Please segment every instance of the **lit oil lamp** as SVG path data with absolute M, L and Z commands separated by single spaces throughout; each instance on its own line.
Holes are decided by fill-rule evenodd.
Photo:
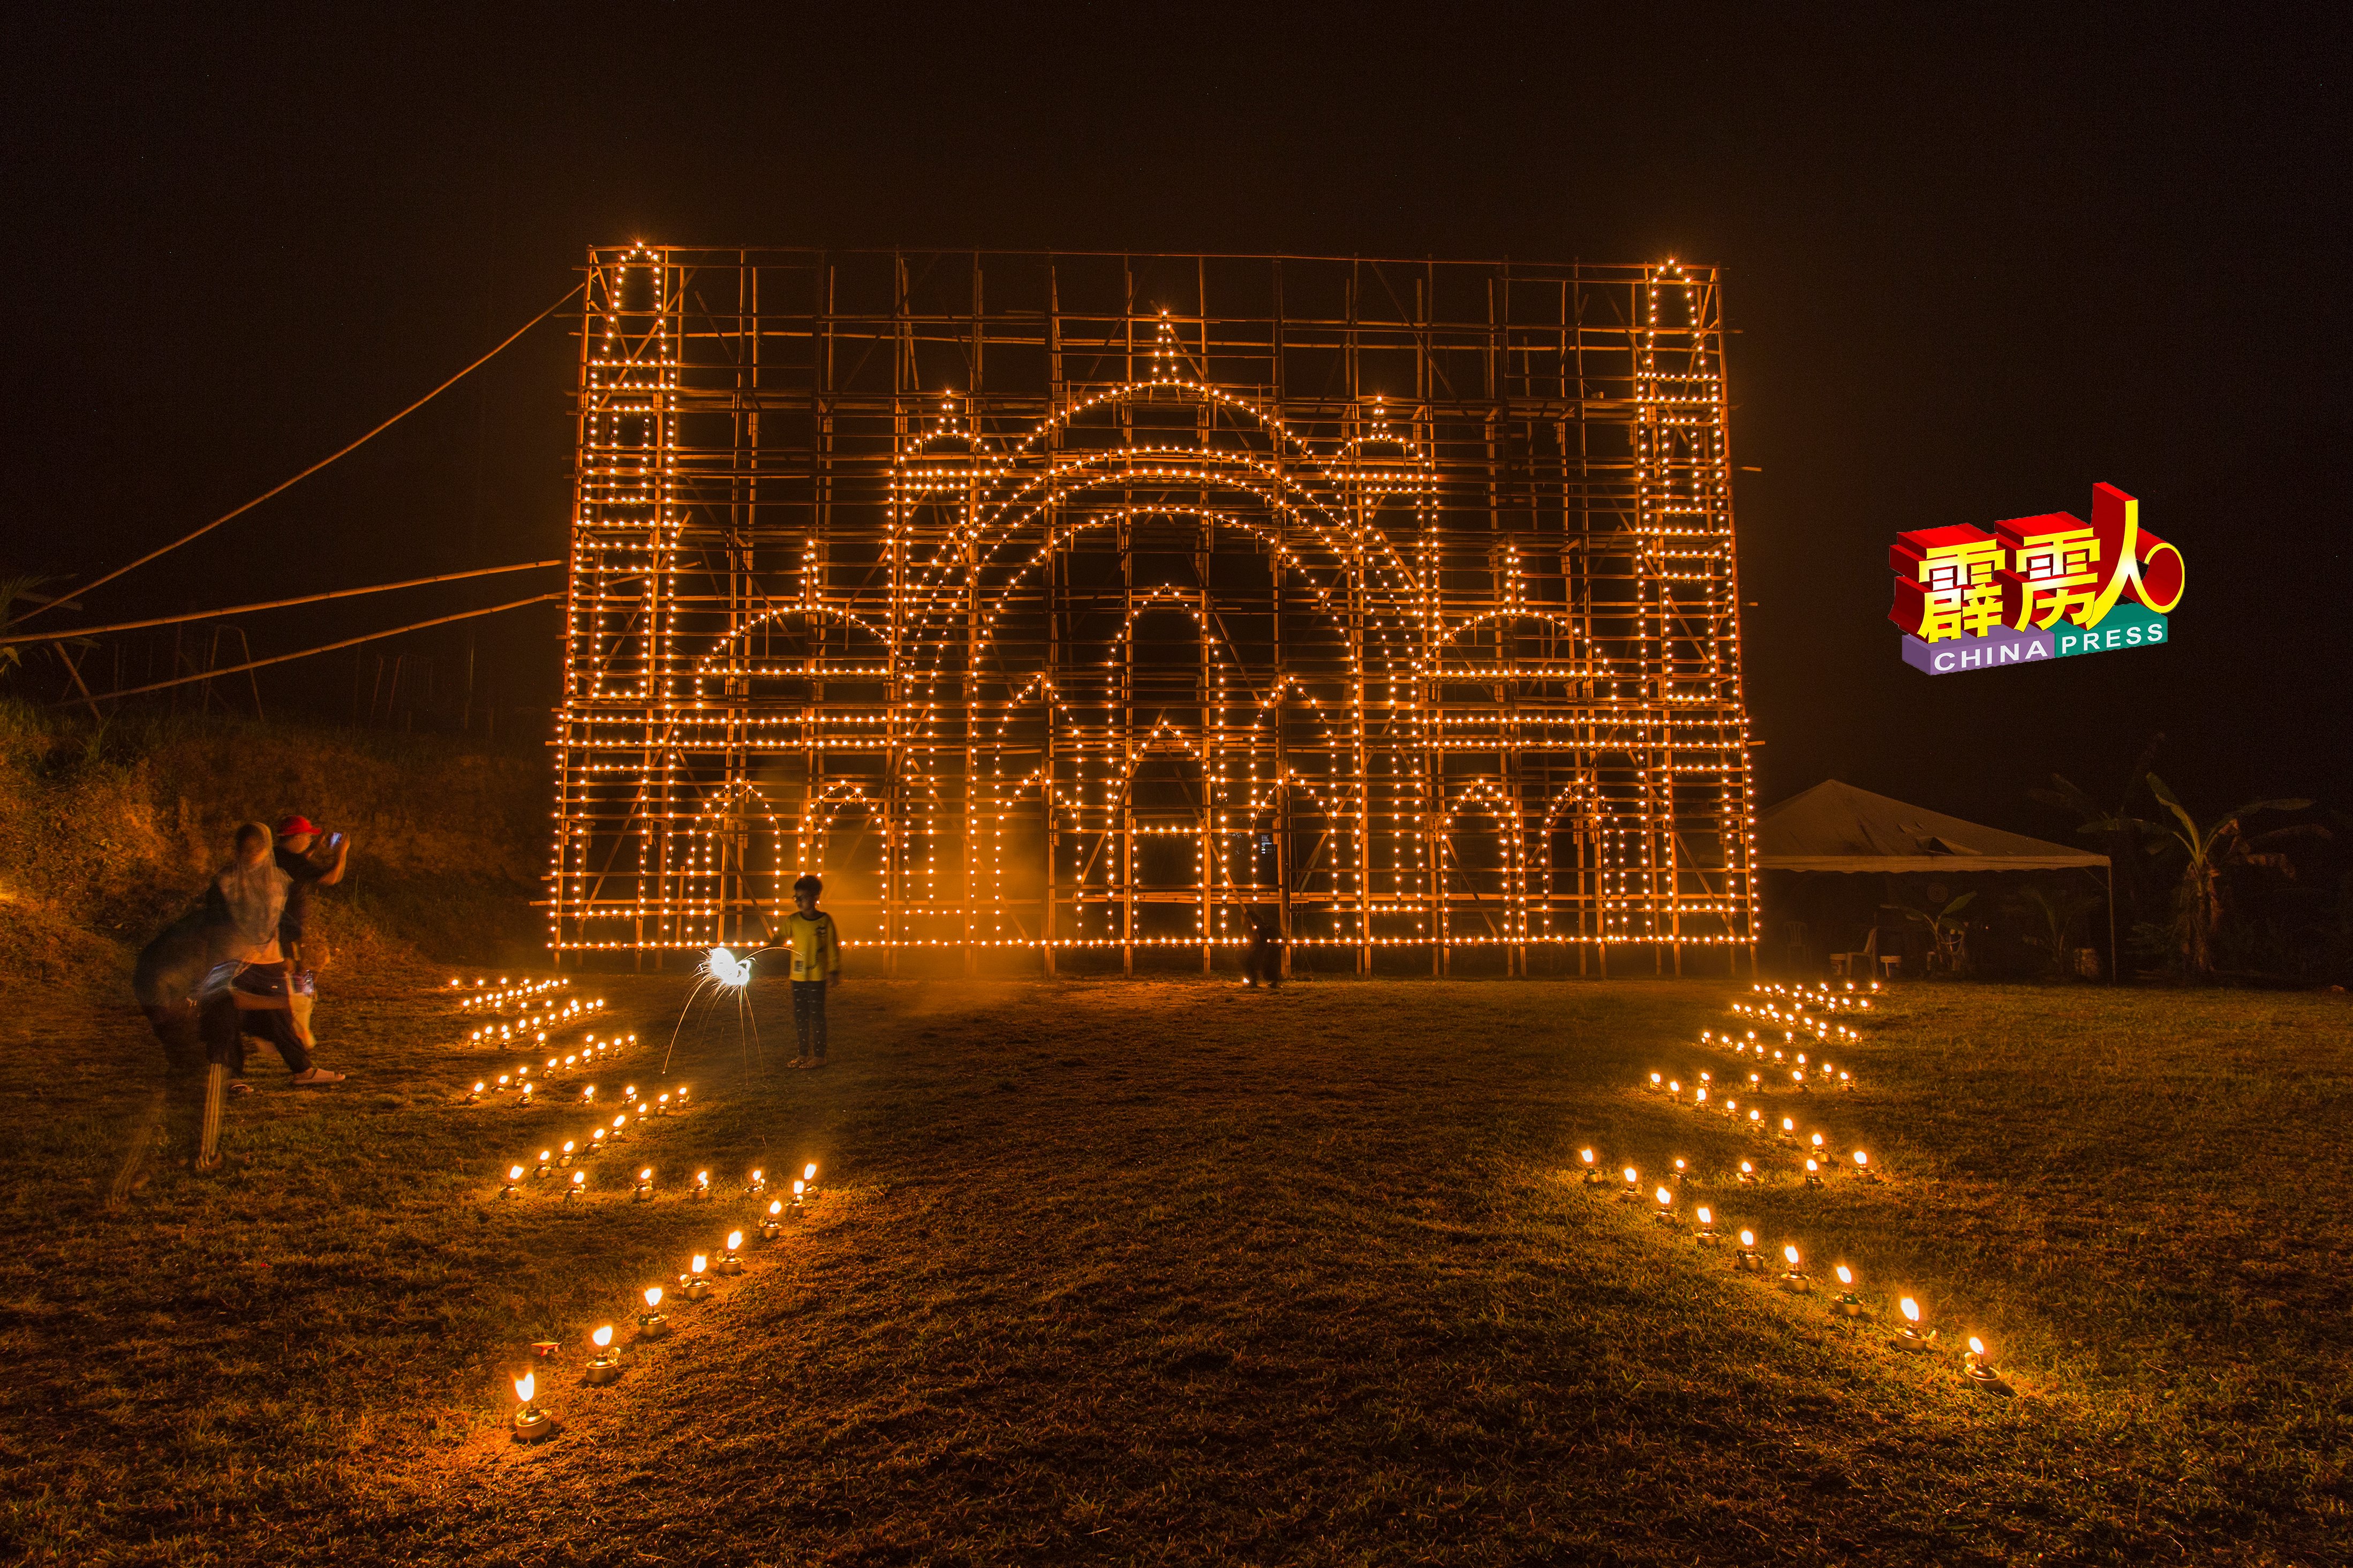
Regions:
M 1810 1189 L 1820 1189 L 1824 1184 L 1819 1160 L 1810 1156 L 1804 1161 L 1805 1175 L 1805 1184 Z
M 624 1103 L 635 1104 L 638 1097 L 637 1088 L 633 1085 L 626 1085 L 623 1093 Z
M 551 1435 L 554 1428 L 552 1419 L 533 1405 L 536 1383 L 535 1373 L 528 1373 L 513 1381 L 520 1406 L 513 1419 L 512 1426 L 515 1439 L 523 1442 L 536 1442 Z
M 552 1150 L 544 1150 L 540 1152 L 534 1175 L 538 1177 L 546 1177 L 552 1173 L 554 1154 Z
M 1786 1268 L 1778 1281 L 1781 1289 L 1793 1293 L 1807 1293 L 1810 1289 L 1810 1279 L 1804 1271 L 1799 1249 L 1793 1245 L 1786 1245 L 1782 1250 Z
M 1654 1071 L 1649 1074 L 1649 1088 L 1654 1091 L 1662 1089 L 1662 1075 Z
M 1655 1189 L 1654 1195 L 1658 1207 L 1654 1214 L 1654 1222 L 1662 1226 L 1672 1225 L 1675 1221 L 1672 1212 L 1674 1197 L 1672 1191 L 1669 1187 L 1662 1186 Z
M 568 1168 L 573 1164 L 575 1150 L 575 1142 L 568 1140 L 563 1144 L 557 1163 L 560 1168 Z
M 1671 1177 L 1672 1184 L 1680 1189 L 1687 1172 L 1686 1161 L 1683 1158 L 1678 1157 L 1673 1160 L 1673 1168 Z
M 670 1096 L 667 1091 L 659 1096 L 650 1109 L 653 1115 L 664 1115 L 669 1113 Z
M 1864 1315 L 1863 1305 L 1852 1291 L 1854 1278 L 1849 1266 L 1841 1264 L 1836 1267 L 1835 1273 L 1841 1289 L 1841 1293 L 1831 1305 L 1831 1310 L 1834 1314 L 1856 1319 Z
M 646 1167 L 638 1173 L 633 1190 L 633 1202 L 644 1202 L 651 1200 L 653 1172 L 651 1167 Z
M 1598 1168 L 1596 1152 L 1589 1147 L 1580 1150 L 1580 1158 L 1584 1173 L 1583 1181 L 1585 1185 L 1589 1187 L 1606 1184 L 1607 1178 Z
M 765 1218 L 759 1228 L 762 1242 L 773 1242 L 777 1240 L 783 1226 L 782 1213 L 784 1205 L 781 1198 L 771 1202 Z
M 534 1089 L 533 1084 L 527 1080 L 521 1085 L 520 1097 L 520 1104 L 526 1107 L 531 1104 Z
M 569 1202 L 576 1200 L 584 1193 L 586 1177 L 586 1170 L 575 1170 L 565 1193 L 565 1201 Z
M 697 1172 L 694 1187 L 690 1192 L 690 1198 L 699 1200 L 707 1200 L 710 1195 L 710 1173 L 706 1170 Z
M 765 1193 L 766 1189 L 764 1170 L 755 1168 L 751 1173 L 744 1189 L 745 1194 L 755 1196 Z
M 507 1175 L 507 1180 L 498 1194 L 501 1199 L 519 1199 L 520 1193 L 516 1184 L 524 1179 L 526 1173 L 525 1167 L 519 1164 L 510 1166 Z
M 1850 1073 L 1842 1068 L 1837 1073 L 1837 1089 L 1843 1091 L 1852 1089 L 1852 1084 Z
M 1899 1300 L 1899 1308 L 1906 1324 L 1893 1336 L 1893 1342 L 1897 1348 L 1910 1352 L 1926 1351 L 1935 1337 L 1934 1330 L 1924 1335 L 1918 1331 L 1922 1319 L 1921 1310 L 1914 1297 L 1905 1296 Z
M 1763 1128 L 1762 1112 L 1758 1110 L 1753 1107 L 1748 1113 L 1749 1130 L 1753 1132 L 1761 1131 Z
M 584 1367 L 583 1381 L 591 1385 L 603 1385 L 617 1381 L 622 1370 L 620 1357 L 611 1349 L 615 1331 L 611 1325 L 604 1325 L 590 1335 L 597 1352 Z
M 603 1127 L 593 1129 L 589 1144 L 584 1153 L 584 1157 L 592 1157 L 601 1152 L 605 1145 L 606 1131 Z
M 675 1109 L 682 1111 L 686 1108 L 689 1096 L 689 1089 L 682 1085 L 675 1091 L 677 1103 Z
M 1827 1153 L 1824 1135 L 1818 1131 L 1810 1135 L 1810 1146 L 1814 1156 L 1819 1159 Z
M 1623 1168 L 1621 1173 L 1625 1184 L 1619 1193 L 1619 1202 L 1631 1202 L 1639 1200 L 1639 1171 L 1631 1165 Z
M 713 1274 L 733 1277 L 741 1274 L 742 1267 L 739 1252 L 744 1241 L 744 1234 L 740 1231 L 731 1231 L 726 1237 L 724 1251 L 712 1266 Z
M 465 1104 L 477 1104 L 487 1087 L 485 1082 L 478 1081 L 465 1098 Z
M 1704 1086 L 1695 1090 L 1692 1108 L 1696 1111 L 1704 1111 L 1708 1108 L 1709 1089 Z
M 610 1137 L 617 1142 L 623 1136 L 628 1120 L 626 1114 L 617 1114 L 610 1125 Z
M 704 1277 L 708 1263 L 706 1256 L 698 1254 L 691 1258 L 690 1272 L 680 1277 L 680 1296 L 688 1302 L 699 1302 L 704 1299 L 710 1289 L 710 1281 Z
M 642 1340 L 660 1339 L 670 1333 L 669 1321 L 658 1310 L 665 1293 L 662 1287 L 649 1287 L 643 1291 L 648 1310 L 638 1317 L 638 1337 Z
M 583 1106 L 593 1106 L 597 1086 L 591 1084 L 584 1087 L 581 1096 Z
M 1755 1232 L 1744 1227 L 1738 1234 L 1739 1244 L 1734 1261 L 1735 1269 L 1741 1271 L 1761 1272 L 1765 1266 L 1764 1260 L 1757 1251 Z
M 1752 1162 L 1744 1160 L 1739 1163 L 1736 1177 L 1737 1182 L 1744 1184 L 1753 1184 L 1757 1179 Z
M 1877 1183 L 1880 1179 L 1876 1172 L 1871 1168 L 1866 1152 L 1857 1149 L 1852 1153 L 1854 1173 L 1859 1180 L 1870 1183 Z
M 498 1091 L 503 1093 L 511 1087 L 511 1079 L 510 1075 L 501 1074 L 497 1080 L 497 1086 Z
M 1699 1228 L 1695 1235 L 1696 1244 L 1706 1248 L 1718 1246 L 1719 1238 L 1713 1227 L 1713 1215 L 1711 1207 L 1701 1205 L 1694 1211 Z
M 1682 1091 L 1679 1080 L 1669 1079 L 1668 1091 L 1671 1096 L 1679 1098 Z
M 803 1217 L 803 1205 L 806 1193 L 806 1178 L 794 1180 L 792 1191 L 792 1201 L 786 1216 L 788 1220 L 797 1222 Z
M 1795 1126 L 1793 1119 L 1785 1117 L 1781 1119 L 1778 1140 L 1784 1142 L 1794 1142 Z
M 1973 1335 L 1968 1338 L 1968 1351 L 1964 1364 L 1965 1373 L 1974 1384 L 1988 1393 L 2004 1395 L 2011 1394 L 2013 1390 L 1989 1361 L 1986 1346 L 1980 1339 Z
M 808 1194 L 814 1195 L 816 1189 L 816 1180 L 818 1167 L 817 1163 L 811 1162 L 805 1165 L 801 1182 Z

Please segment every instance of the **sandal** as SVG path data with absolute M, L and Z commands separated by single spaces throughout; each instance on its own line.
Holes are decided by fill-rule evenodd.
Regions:
M 344 1081 L 345 1075 L 313 1067 L 301 1074 L 295 1075 L 290 1081 L 295 1087 L 317 1087 L 331 1086 Z
M 249 1095 L 255 1092 L 250 1084 L 239 1080 L 230 1082 L 227 1086 L 227 1093 L 234 1095 Z

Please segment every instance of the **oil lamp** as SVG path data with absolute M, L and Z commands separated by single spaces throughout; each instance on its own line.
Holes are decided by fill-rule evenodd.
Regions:
M 1655 1091 L 1662 1089 L 1662 1078 L 1661 1073 L 1653 1071 L 1649 1076 L 1649 1088 Z
M 507 1173 L 507 1180 L 498 1194 L 501 1199 L 517 1199 L 521 1196 L 516 1184 L 524 1178 L 526 1172 L 522 1164 L 511 1165 Z
M 659 1096 L 651 1108 L 652 1113 L 658 1115 L 669 1114 L 670 1094 L 665 1092 Z
M 527 1080 L 521 1084 L 520 1100 L 519 1104 L 526 1107 L 530 1105 L 534 1089 L 534 1086 Z
M 747 1194 L 757 1196 L 766 1191 L 764 1170 L 755 1168 L 752 1173 L 744 1189 Z
M 676 1090 L 677 1103 L 675 1109 L 681 1110 L 685 1110 L 689 1095 L 688 1087 L 682 1085 Z
M 1831 1309 L 1833 1314 L 1852 1318 L 1858 1318 L 1863 1315 L 1864 1310 L 1862 1301 L 1852 1293 L 1853 1273 L 1848 1266 L 1841 1264 L 1834 1269 L 1842 1292 L 1832 1304 Z
M 803 1204 L 806 1189 L 806 1178 L 795 1180 L 793 1184 L 792 1201 L 787 1217 L 796 1222 L 803 1218 Z
M 1673 1160 L 1673 1169 L 1671 1178 L 1672 1184 L 1679 1188 L 1683 1183 L 1687 1170 L 1686 1162 L 1683 1158 L 1678 1157 Z
M 808 1194 L 814 1195 L 816 1189 L 816 1178 L 818 1167 L 817 1163 L 812 1162 L 806 1163 L 801 1180 Z
M 610 1325 L 604 1325 L 590 1335 L 597 1353 L 585 1365 L 583 1381 L 591 1385 L 603 1385 L 617 1381 L 621 1373 L 621 1364 L 618 1355 L 611 1351 L 614 1331 Z
M 761 1239 L 765 1242 L 775 1242 L 781 1233 L 783 1204 L 781 1198 L 771 1202 L 767 1213 L 767 1216 L 761 1226 Z
M 520 1405 L 512 1423 L 515 1440 L 524 1442 L 536 1442 L 549 1436 L 554 1430 L 552 1419 L 533 1404 L 535 1389 L 535 1373 L 528 1373 L 513 1381 Z
M 1753 1164 L 1750 1161 L 1743 1160 L 1739 1164 L 1736 1180 L 1744 1184 L 1750 1184 L 1756 1183 L 1757 1179 Z
M 1782 1250 L 1787 1268 L 1779 1279 L 1780 1288 L 1793 1293 L 1805 1293 L 1810 1289 L 1810 1280 L 1802 1269 L 1802 1259 L 1799 1249 L 1793 1245 L 1786 1245 Z
M 1784 1116 L 1780 1122 L 1778 1141 L 1786 1142 L 1794 1142 L 1794 1120 Z
M 622 1137 L 628 1121 L 627 1114 L 617 1114 L 611 1124 L 611 1137 L 617 1141 Z
M 1968 1339 L 1968 1351 L 1965 1358 L 1964 1373 L 1975 1385 L 1989 1393 L 2006 1395 L 2013 1392 L 1998 1370 L 1989 1363 L 1986 1347 L 1980 1339 L 1973 1335 Z
M 1760 1110 L 1753 1107 L 1748 1113 L 1749 1131 L 1761 1131 L 1763 1124 Z
M 1695 1090 L 1693 1109 L 1697 1111 L 1703 1111 L 1707 1109 L 1709 1095 L 1709 1089 L 1703 1087 Z
M 573 1164 L 575 1149 L 575 1142 L 568 1141 L 563 1144 L 558 1163 L 559 1168 L 568 1168 Z
M 1713 1216 L 1711 1207 L 1704 1205 L 1696 1209 L 1695 1217 L 1700 1227 L 1695 1236 L 1697 1245 L 1707 1247 L 1717 1246 L 1719 1239 L 1713 1227 Z
M 486 1084 L 479 1080 L 466 1096 L 465 1103 L 470 1104 L 478 1103 L 481 1095 L 486 1091 Z
M 1877 1173 L 1870 1166 L 1867 1152 L 1857 1150 L 1852 1152 L 1854 1173 L 1858 1179 L 1866 1182 L 1876 1183 L 1879 1179 Z
M 1681 1092 L 1681 1086 L 1679 1080 L 1670 1079 L 1668 1085 L 1668 1091 L 1672 1096 L 1679 1097 Z
M 1599 1170 L 1596 1163 L 1596 1152 L 1590 1148 L 1580 1150 L 1580 1157 L 1584 1169 L 1584 1184 L 1589 1187 L 1606 1184 L 1606 1178 Z
M 707 1170 L 697 1172 L 694 1187 L 690 1192 L 690 1198 L 700 1200 L 707 1200 L 710 1195 L 710 1175 Z
M 565 1190 L 565 1201 L 570 1202 L 578 1198 L 585 1189 L 586 1173 L 582 1170 L 576 1170 L 573 1173 L 571 1183 Z
M 704 1276 L 707 1266 L 707 1257 L 699 1254 L 692 1257 L 690 1272 L 680 1277 L 680 1296 L 688 1302 L 700 1302 L 708 1293 L 711 1285 Z
M 502 1092 L 507 1090 L 511 1085 L 511 1076 L 506 1074 L 501 1074 L 497 1080 L 498 1091 Z
M 715 1274 L 732 1277 L 741 1274 L 742 1265 L 738 1253 L 744 1238 L 742 1231 L 731 1231 L 726 1237 L 724 1252 L 712 1268 Z
M 1659 1206 L 1654 1215 L 1655 1222 L 1663 1226 L 1675 1223 L 1672 1213 L 1673 1194 L 1670 1187 L 1661 1186 L 1655 1190 L 1654 1196 Z
M 1810 1149 L 1815 1157 L 1819 1158 L 1826 1152 L 1824 1135 L 1818 1131 L 1810 1135 Z
M 633 1202 L 646 1202 L 651 1199 L 653 1171 L 649 1166 L 639 1171 L 633 1191 Z
M 540 1152 L 534 1175 L 540 1177 L 545 1177 L 552 1173 L 553 1151 L 543 1151 Z
M 1899 1300 L 1899 1308 L 1906 1325 L 1892 1337 L 1896 1348 L 1909 1352 L 1917 1352 L 1926 1350 L 1935 1336 L 1934 1330 L 1925 1335 L 1920 1332 L 1921 1310 L 1915 1300 L 1908 1295 Z
M 1623 1168 L 1622 1174 L 1625 1184 L 1619 1194 L 1619 1202 L 1635 1202 L 1639 1196 L 1639 1171 L 1631 1165 Z
M 667 1319 L 658 1311 L 665 1292 L 660 1286 L 646 1288 L 644 1294 L 648 1310 L 638 1317 L 638 1337 L 642 1340 L 659 1339 L 669 1335 L 670 1326 Z
M 1761 1272 L 1765 1265 L 1760 1256 L 1755 1249 L 1755 1234 L 1751 1229 L 1744 1228 L 1738 1232 L 1739 1245 L 1734 1262 L 1736 1270 Z
M 584 1087 L 581 1097 L 584 1106 L 592 1106 L 596 1090 L 596 1085 L 591 1084 Z
M 634 1085 L 626 1085 L 623 1097 L 626 1103 L 635 1103 L 638 1099 L 638 1090 Z
M 1841 1068 L 1837 1076 L 1837 1088 L 1841 1090 L 1851 1090 L 1852 1086 L 1850 1072 Z
M 1805 1161 L 1805 1184 L 1811 1189 L 1820 1189 L 1824 1185 L 1819 1161 L 1810 1156 Z
M 592 1157 L 602 1151 L 607 1135 L 605 1128 L 599 1127 L 593 1130 L 590 1142 L 583 1157 Z

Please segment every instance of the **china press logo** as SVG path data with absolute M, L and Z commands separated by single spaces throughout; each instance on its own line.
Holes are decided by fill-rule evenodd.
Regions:
M 2162 643 L 2168 638 L 2167 616 L 2181 600 L 2186 571 L 2180 551 L 2139 525 L 2138 500 L 2106 484 L 2096 484 L 2091 523 L 2063 512 L 2000 521 L 1991 533 L 1968 524 L 1900 533 L 1888 559 L 1897 576 L 1889 617 L 1904 630 L 1905 661 L 1933 676 Z

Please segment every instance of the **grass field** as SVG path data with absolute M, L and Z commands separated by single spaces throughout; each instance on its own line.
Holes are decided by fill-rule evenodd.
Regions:
M 1861 1085 L 1791 1112 L 1885 1168 L 1886 1182 L 1806 1190 L 1786 1154 L 1641 1089 L 1647 1072 L 1731 1071 L 1697 1037 L 1729 1022 L 1724 983 L 1312 981 L 1268 996 L 1201 982 L 852 983 L 835 997 L 835 1064 L 816 1076 L 786 1070 L 782 987 L 754 986 L 765 1051 L 751 1058 L 728 1011 L 685 1030 L 668 1079 L 659 1063 L 682 982 L 581 981 L 639 1051 L 592 1075 L 601 1092 L 691 1084 L 695 1107 L 596 1161 L 582 1201 L 494 1199 L 503 1165 L 586 1130 L 577 1110 L 459 1102 L 508 1059 L 462 1046 L 467 1023 L 426 985 L 329 988 L 320 1032 L 349 1087 L 306 1096 L 269 1070 L 231 1111 L 221 1173 L 190 1173 L 194 1086 L 163 1082 L 135 1024 L 100 1010 L 11 1008 L 0 1074 L 14 1138 L 5 1216 L 0 1542 L 32 1560 L 81 1563 L 2044 1563 L 2348 1561 L 2352 1425 L 2353 1016 L 2343 996 L 1920 985 L 1897 990 L 1838 1059 Z M 1652 1175 L 1680 1155 L 1723 1224 L 1857 1269 L 1873 1318 L 1847 1322 L 1577 1180 L 1586 1144 Z M 631 1328 L 638 1293 L 754 1216 L 741 1177 L 811 1159 L 825 1174 L 808 1219 L 672 1321 L 611 1388 L 579 1385 L 592 1327 Z M 1897 1290 L 1918 1296 L 1943 1335 L 1982 1334 L 2020 1392 L 2004 1400 L 1970 1386 L 1951 1353 L 1901 1354 L 1887 1335 Z M 538 1376 L 561 1435 L 535 1447 L 510 1442 L 511 1376 L 539 1338 L 561 1344 Z M 108 1206 L 126 1151 L 153 1139 L 142 1185 Z M 658 1199 L 631 1203 L 622 1171 L 656 1167 Z M 705 1205 L 680 1193 L 700 1167 L 727 1191 Z

